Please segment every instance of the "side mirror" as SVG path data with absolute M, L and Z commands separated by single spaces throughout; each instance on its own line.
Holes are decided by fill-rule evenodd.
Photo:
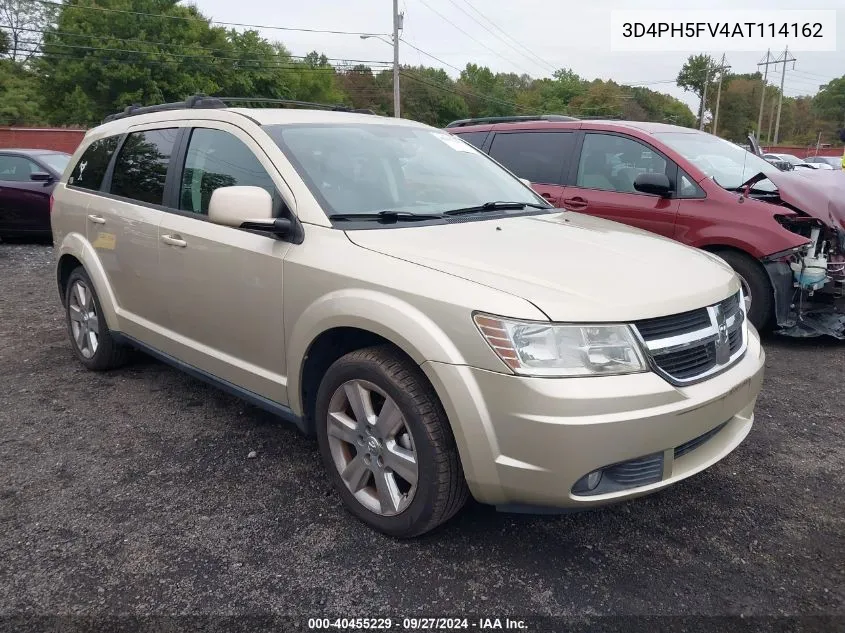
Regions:
M 286 235 L 291 231 L 292 225 L 289 219 L 273 218 L 273 204 L 271 195 L 263 188 L 252 186 L 230 186 L 216 189 L 212 194 L 209 204 L 208 217 L 211 222 L 231 227 L 270 232 L 280 236 Z
M 635 190 L 644 193 L 656 195 L 663 197 L 670 197 L 672 193 L 670 181 L 665 174 L 647 173 L 643 173 L 636 176 L 633 185 Z
M 46 172 L 34 172 L 30 174 L 30 181 L 43 182 L 48 183 L 53 181 L 54 177 L 50 174 Z

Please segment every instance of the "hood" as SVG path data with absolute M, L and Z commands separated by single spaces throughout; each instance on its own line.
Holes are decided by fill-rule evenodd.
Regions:
M 798 172 L 779 172 L 765 175 L 769 180 L 773 182 L 778 189 L 778 194 L 783 202 L 803 212 L 824 222 L 834 228 L 845 229 L 845 170 L 802 170 Z
M 717 257 L 650 233 L 598 218 L 570 212 L 510 218 L 505 217 L 440 225 L 347 231 L 348 238 L 358 246 L 427 267 L 524 298 L 539 308 L 553 321 L 600 322 L 628 321 L 683 312 L 715 303 L 738 291 L 739 284 L 732 270 Z

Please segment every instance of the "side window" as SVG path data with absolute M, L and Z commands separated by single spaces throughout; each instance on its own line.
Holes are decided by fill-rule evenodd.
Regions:
M 178 133 L 178 128 L 169 128 L 130 133 L 126 139 L 117 157 L 112 178 L 110 192 L 116 195 L 147 203 L 159 205 L 163 203 L 166 175 L 169 162 Z
M 525 132 L 498 133 L 495 137 L 490 151 L 490 155 L 517 175 L 534 183 L 555 184 L 563 184 L 562 178 L 572 152 L 574 135 L 570 132 Z
M 692 178 L 682 170 L 679 169 L 678 174 L 678 197 L 686 199 L 695 198 L 705 198 L 706 194 Z
M 94 141 L 84 152 L 72 171 L 68 181 L 68 185 L 90 190 L 99 190 L 113 154 L 117 146 L 119 136 L 114 136 Z
M 488 132 L 470 132 L 466 133 L 455 134 L 455 135 L 479 149 L 481 149 L 488 135 Z
M 196 128 L 192 131 L 181 180 L 179 199 L 179 209 L 201 214 L 207 214 L 211 195 L 217 188 L 231 186 L 258 186 L 268 191 L 272 196 L 276 196 L 275 186 L 269 175 L 253 153 L 244 143 L 232 134 L 219 130 L 203 128 Z
M 0 155 L 0 180 L 5 181 L 12 181 L 16 182 L 29 181 L 31 173 L 42 171 L 35 163 L 30 160 L 23 157 L 10 155 Z
M 656 173 L 667 174 L 667 161 L 646 145 L 633 139 L 617 135 L 589 133 L 585 136 L 579 163 L 576 186 L 585 188 L 628 193 L 638 193 L 634 188 L 634 181 L 638 175 L 645 173 Z

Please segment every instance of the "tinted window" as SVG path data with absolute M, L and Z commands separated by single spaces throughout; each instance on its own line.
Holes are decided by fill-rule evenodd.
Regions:
M 517 175 L 534 183 L 561 184 L 565 166 L 572 151 L 573 134 L 568 132 L 516 132 L 512 133 L 499 133 L 495 137 L 490 151 L 490 155 Z
M 576 186 L 585 188 L 630 193 L 638 193 L 634 187 L 634 181 L 637 176 L 644 173 L 667 174 L 667 161 L 648 146 L 630 138 L 606 134 L 586 134 L 579 164 Z
M 480 149 L 483 145 L 486 138 L 489 132 L 468 132 L 470 133 L 455 134 L 460 138 L 465 141 Z
M 131 133 L 126 139 L 116 160 L 110 189 L 111 193 L 143 202 L 160 205 L 163 201 L 166 176 L 169 161 L 178 132 L 176 128 Z
M 179 202 L 179 209 L 206 214 L 213 191 L 220 187 L 235 186 L 258 186 L 268 191 L 272 197 L 275 193 L 275 187 L 269 175 L 253 153 L 244 143 L 230 133 L 211 129 L 198 128 L 193 130 L 181 179 Z
M 25 181 L 29 181 L 31 173 L 42 171 L 37 165 L 30 160 L 19 156 L 9 155 L 0 155 L 0 180 L 7 181 L 15 181 L 20 182 Z
M 69 177 L 68 184 L 77 187 L 92 190 L 99 190 L 113 153 L 117 147 L 118 137 L 114 136 L 95 141 L 84 151 Z

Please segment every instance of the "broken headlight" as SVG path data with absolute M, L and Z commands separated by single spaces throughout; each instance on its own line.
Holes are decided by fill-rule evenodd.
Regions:
M 474 320 L 481 333 L 502 361 L 517 374 L 533 376 L 562 377 L 627 374 L 648 371 L 648 365 L 629 325 L 578 325 L 520 321 L 476 313 Z

